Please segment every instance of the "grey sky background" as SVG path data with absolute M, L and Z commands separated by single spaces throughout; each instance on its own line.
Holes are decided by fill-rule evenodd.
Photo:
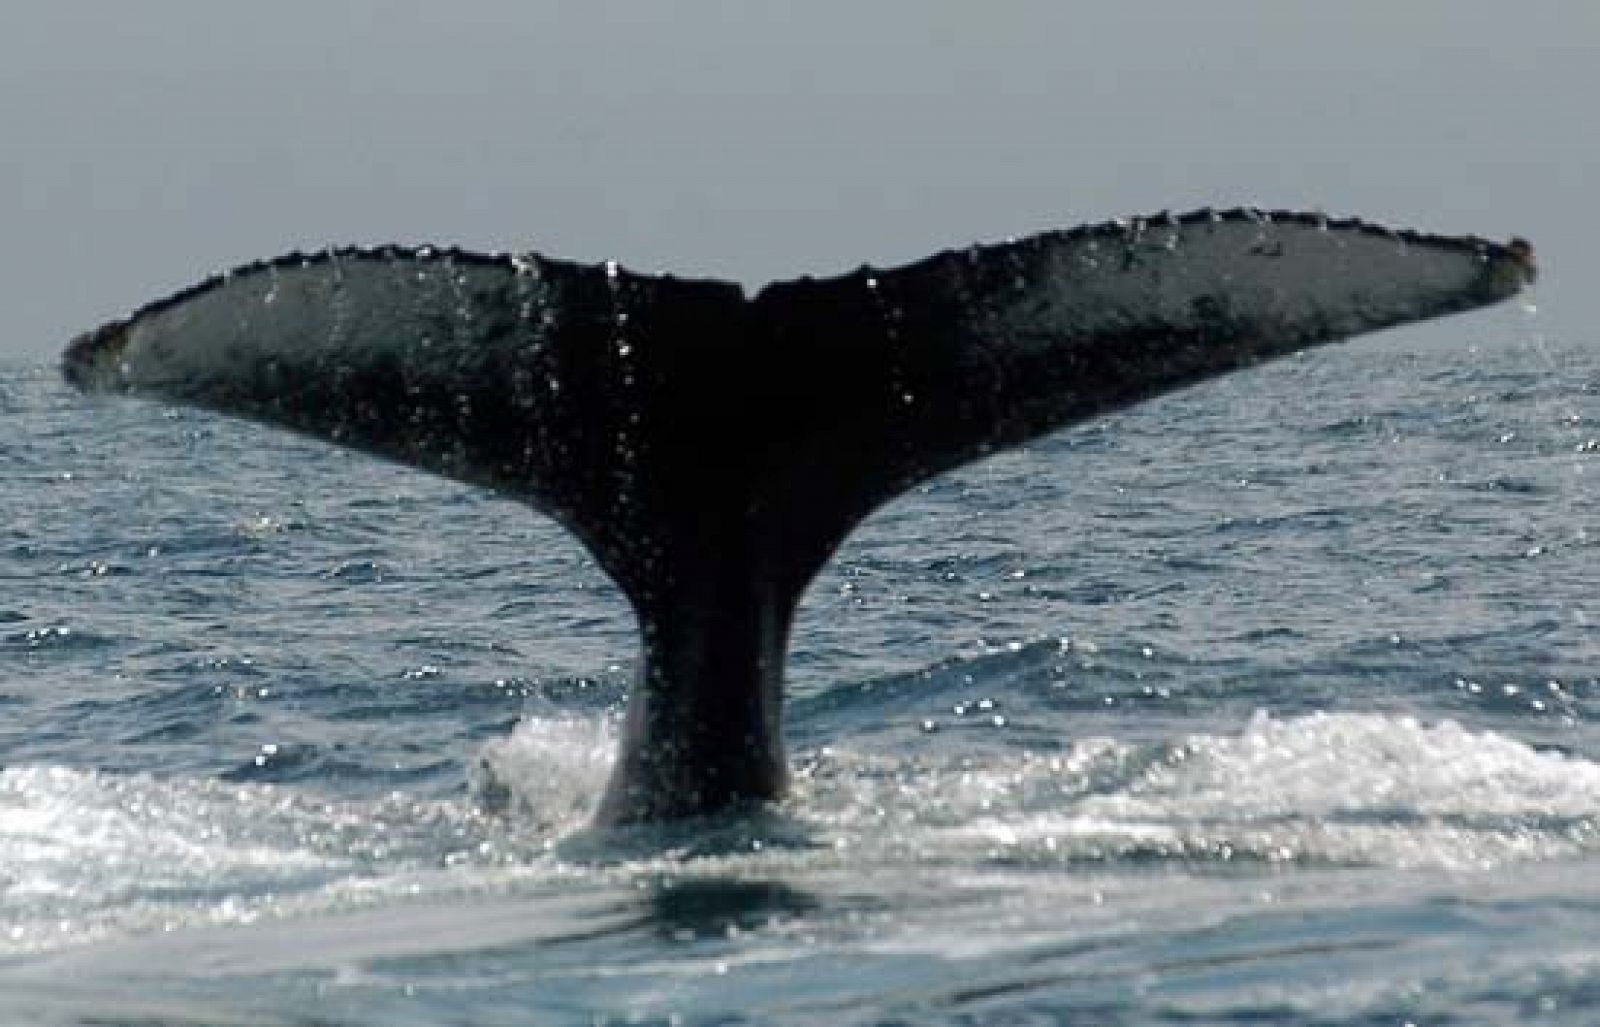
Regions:
M 946 247 L 1125 214 L 1241 203 L 1318 208 L 1432 230 L 1533 238 L 1542 262 L 1540 331 L 1563 341 L 1594 343 L 1600 304 L 1600 117 L 1600 4 L 1590 0 L 1213 0 L 1190 2 L 632 0 L 284 0 L 250 4 L 209 0 L 17 0 L 0 16 L 0 229 L 1 357 L 52 358 L 70 336 L 226 266 L 284 251 L 346 242 L 429 241 L 623 263 L 639 270 L 722 276 L 746 282 L 907 261 Z

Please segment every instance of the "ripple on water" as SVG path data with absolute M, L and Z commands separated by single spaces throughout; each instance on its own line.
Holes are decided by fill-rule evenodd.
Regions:
M 1377 345 L 1295 362 L 1156 402 L 922 487 L 866 525 L 816 582 L 797 630 L 789 727 L 798 787 L 777 809 L 621 839 L 581 828 L 603 785 L 637 640 L 617 592 L 563 532 L 480 493 L 198 414 L 169 419 L 138 403 L 83 405 L 44 376 L 6 385 L 0 561 L 0 704 L 0 983 L 12 1003 L 25 976 L 40 995 L 122 980 L 124 997 L 197 995 L 287 1018 L 432 1023 L 514 1008 L 557 1022 L 620 1015 L 880 1021 L 1224 1018 L 1528 1020 L 1546 998 L 1575 1023 L 1595 1022 L 1597 702 L 1588 450 L 1593 353 L 1575 352 L 1530 374 L 1523 354 L 1486 348 L 1465 359 L 1392 359 Z M 130 1007 L 109 998 L 76 1019 L 115 1019 Z

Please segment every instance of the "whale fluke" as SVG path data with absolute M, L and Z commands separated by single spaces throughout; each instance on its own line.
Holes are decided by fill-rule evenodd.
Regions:
M 787 781 L 780 722 L 783 666 L 790 624 L 803 589 L 850 530 L 875 508 L 925 478 L 1071 423 L 1276 356 L 1361 333 L 1489 304 L 1515 294 L 1535 273 L 1529 245 L 1404 232 L 1312 214 L 1231 210 L 1115 222 L 947 252 L 901 268 L 774 283 L 749 300 L 735 283 L 638 274 L 616 267 L 423 247 L 350 248 L 281 257 L 219 275 L 74 340 L 64 358 L 64 374 L 85 390 L 134 393 L 269 422 L 513 495 L 557 519 L 578 536 L 628 596 L 640 620 L 643 660 L 628 706 L 622 751 L 598 819 L 623 823 L 710 811 L 740 800 L 777 797 Z

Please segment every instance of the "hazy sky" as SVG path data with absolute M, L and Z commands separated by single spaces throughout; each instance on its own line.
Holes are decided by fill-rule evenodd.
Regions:
M 944 247 L 1123 214 L 1247 202 L 1354 213 L 1432 230 L 1532 237 L 1546 272 L 1538 295 L 1544 332 L 1587 341 L 1600 310 L 1600 4 L 1592 0 L 1217 0 L 1173 2 L 598 0 L 282 0 L 250 4 L 210 0 L 15 0 L 0 21 L 0 293 L 5 312 L 0 357 L 53 355 L 71 335 L 230 264 L 330 242 L 437 241 L 728 277 L 747 282 L 909 260 Z

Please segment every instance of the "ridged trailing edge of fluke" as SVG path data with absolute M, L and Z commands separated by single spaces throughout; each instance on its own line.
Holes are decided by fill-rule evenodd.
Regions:
M 424 247 L 336 248 L 275 258 L 214 276 L 72 341 L 63 360 L 65 376 L 85 390 L 133 393 L 265 421 L 504 492 L 556 518 L 578 536 L 628 596 L 640 620 L 643 655 L 615 772 L 597 816 L 610 824 L 694 814 L 782 794 L 787 777 L 781 730 L 782 674 L 790 624 L 803 589 L 849 531 L 877 506 L 932 475 L 1075 422 L 1259 361 L 1353 335 L 1491 304 L 1515 294 L 1536 276 L 1531 246 L 1392 229 L 1310 213 L 1241 209 L 1133 218 L 945 252 L 903 267 L 773 283 L 749 299 L 736 283 L 633 273 L 618 266 Z

